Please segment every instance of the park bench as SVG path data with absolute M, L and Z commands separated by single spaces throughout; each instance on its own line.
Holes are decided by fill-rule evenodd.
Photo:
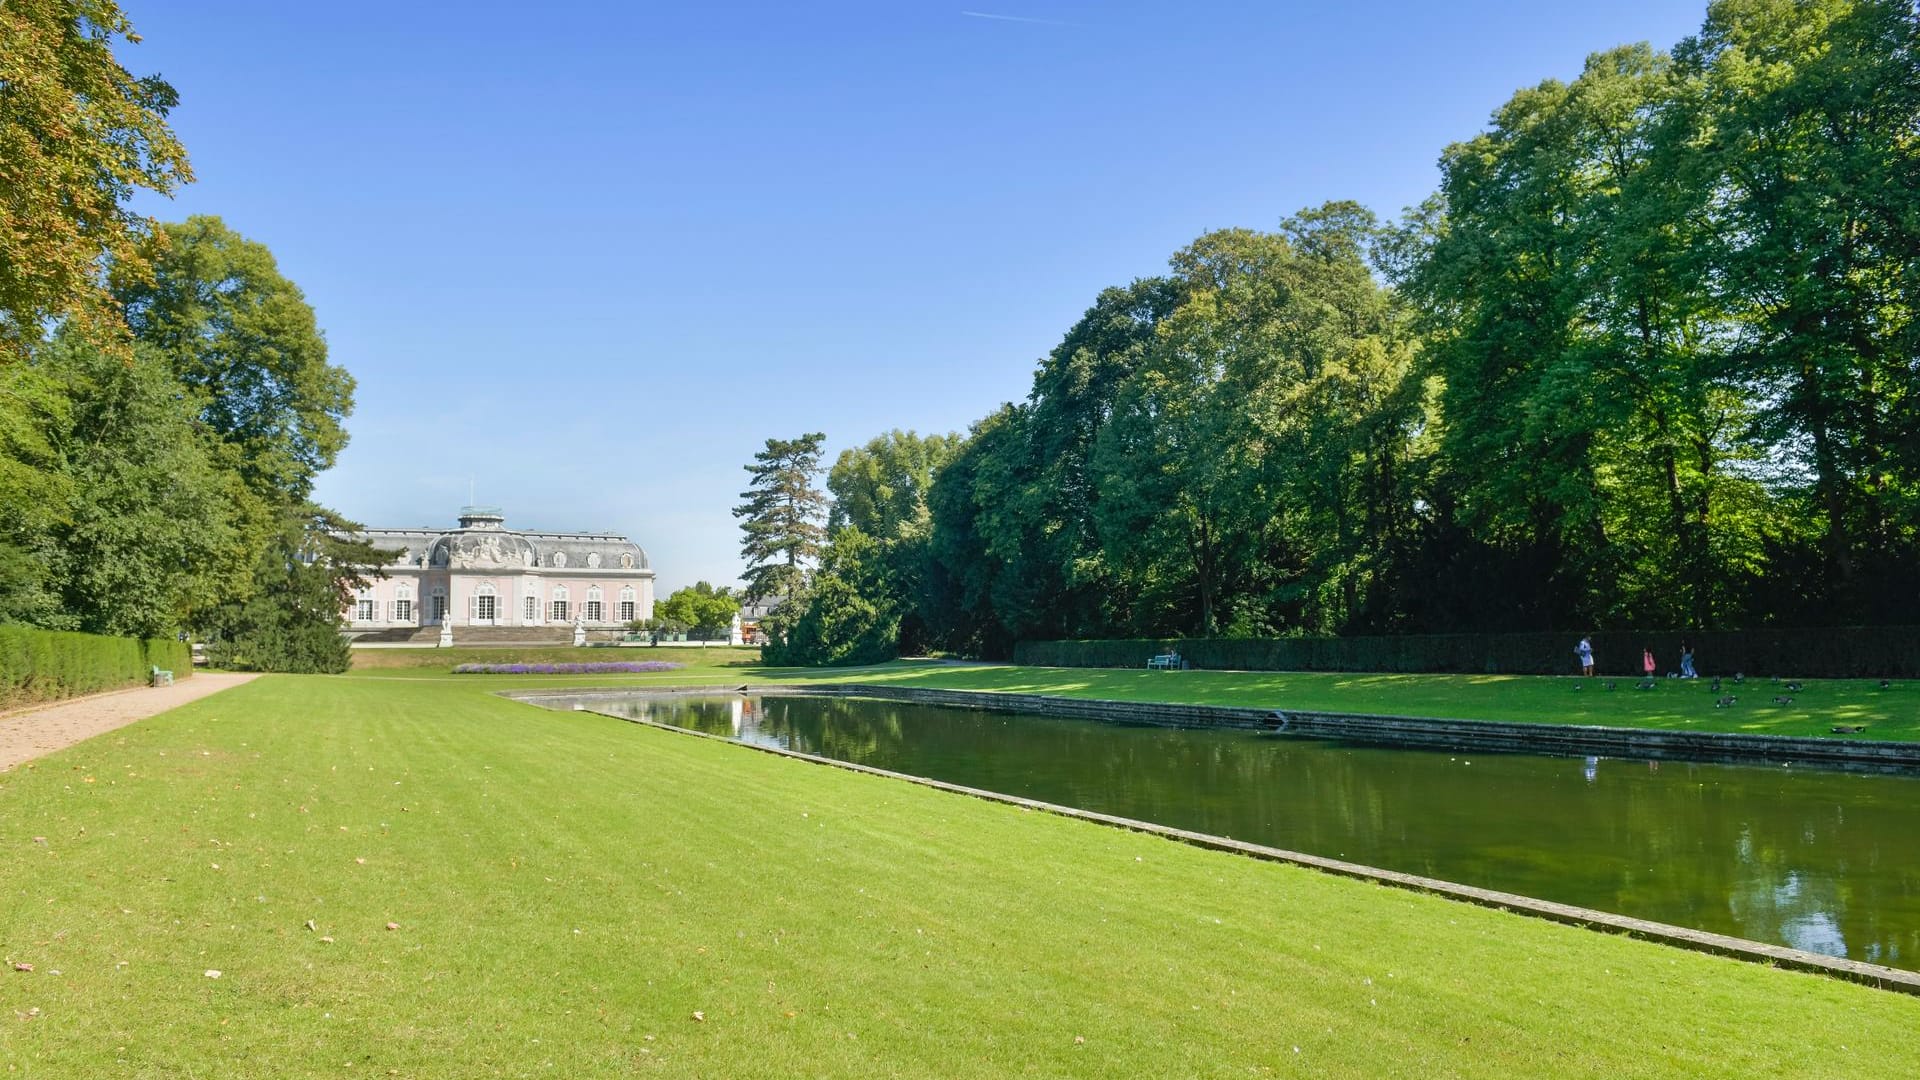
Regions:
M 1151 656 L 1147 662 L 1147 668 L 1151 670 L 1155 669 L 1162 670 L 1177 670 L 1185 666 L 1177 653 L 1170 653 Z
M 164 686 L 170 686 L 174 684 L 174 674 L 171 670 L 163 669 L 153 666 L 150 670 L 150 685 L 155 687 Z

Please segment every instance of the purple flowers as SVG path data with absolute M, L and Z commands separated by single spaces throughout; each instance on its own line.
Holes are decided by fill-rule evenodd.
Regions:
M 571 675 L 661 672 L 683 668 L 684 664 L 662 661 L 637 662 L 545 663 L 482 664 L 478 663 L 460 664 L 453 668 L 453 674 L 533 674 Z

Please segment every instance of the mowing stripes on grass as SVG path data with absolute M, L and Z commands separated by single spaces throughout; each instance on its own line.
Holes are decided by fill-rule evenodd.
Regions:
M 0 780 L 0 951 L 33 973 L 0 972 L 0 1061 L 57 1075 L 614 1075 L 998 1077 L 1014 1073 L 1099 1076 L 1906 1075 L 1920 1068 L 1920 1004 L 1907 997 L 1571 929 L 642 728 L 594 715 L 546 713 L 452 681 L 272 677 L 81 745 Z

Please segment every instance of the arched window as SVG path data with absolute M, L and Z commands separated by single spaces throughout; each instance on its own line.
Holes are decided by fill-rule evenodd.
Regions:
M 584 615 L 586 621 L 597 623 L 603 621 L 603 594 L 601 588 L 597 585 L 589 588 L 586 595 Z
M 549 617 L 551 621 L 566 622 L 569 618 L 568 589 L 563 585 L 553 587 L 549 609 Z
M 391 603 L 390 621 L 409 624 L 414 621 L 413 592 L 409 584 L 402 582 L 395 587 L 394 599 Z
M 624 553 L 621 557 L 620 564 L 623 569 L 634 569 L 634 559 L 632 553 Z
M 618 617 L 621 622 L 631 622 L 637 618 L 636 592 L 633 587 L 629 586 L 622 589 L 619 595 Z
M 597 552 L 591 552 L 587 558 L 587 567 L 596 569 L 601 566 L 601 555 Z
M 476 589 L 470 600 L 470 617 L 474 622 L 491 623 L 498 619 L 499 611 L 497 593 L 494 585 L 490 582 L 482 582 Z
M 552 565 L 557 568 L 562 568 L 566 566 L 567 562 L 567 557 L 565 552 L 555 552 L 552 557 Z

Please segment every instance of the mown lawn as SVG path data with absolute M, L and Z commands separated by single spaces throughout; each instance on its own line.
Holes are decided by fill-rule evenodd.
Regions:
M 1126 700 L 1155 701 L 1446 718 L 1639 727 L 1785 735 L 1832 735 L 1834 725 L 1867 725 L 1857 738 L 1905 740 L 1920 738 L 1920 683 L 1898 682 L 1883 690 L 1876 680 L 1806 680 L 1798 692 L 1764 678 L 1736 686 L 1728 680 L 1716 695 L 1709 680 L 1657 680 L 1654 690 L 1636 691 L 1635 680 L 1615 680 L 1616 690 L 1606 691 L 1607 680 L 1566 677 L 1114 670 L 969 666 L 949 666 L 858 676 L 863 681 Z M 1729 708 L 1716 707 L 1718 698 L 1730 695 L 1738 700 Z
M 1896 1076 L 1920 1071 L 1920 999 L 1541 922 L 790 760 L 593 716 L 542 712 L 451 681 L 271 676 L 0 776 L 0 1062 L 21 1076 L 1012 1076 Z
M 1920 682 L 1896 682 L 1883 690 L 1876 680 L 1807 680 L 1798 692 L 1764 678 L 1711 691 L 1711 680 L 1658 680 L 1653 691 L 1636 691 L 1634 679 L 1615 680 L 1616 690 L 1606 690 L 1607 680 L 1564 677 L 1114 670 L 944 664 L 912 660 L 862 669 L 776 669 L 753 664 L 753 651 L 703 651 L 703 656 L 664 655 L 668 649 L 622 650 L 616 660 L 635 654 L 689 663 L 684 671 L 645 675 L 572 677 L 450 676 L 451 659 L 432 666 L 354 671 L 364 677 L 455 678 L 496 689 L 549 685 L 651 685 L 842 681 L 1129 700 L 1431 717 L 1893 740 L 1920 740 Z M 598 660 L 614 650 L 574 650 L 562 658 Z M 1835 735 L 1833 726 L 1866 726 L 1857 735 Z M 1733 707 L 1716 707 L 1719 696 L 1735 696 Z M 1775 697 L 1791 698 L 1790 706 L 1774 702 Z M 495 662 L 511 662 L 496 651 Z

